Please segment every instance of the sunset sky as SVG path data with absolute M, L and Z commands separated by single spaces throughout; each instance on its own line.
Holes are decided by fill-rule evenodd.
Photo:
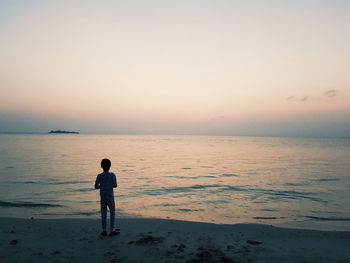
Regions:
M 236 1 L 232 0 L 194 1 L 148 1 L 144 0 L 114 1 L 34 1 L 0 0 L 0 132 L 46 132 L 51 129 L 67 129 L 78 130 L 84 133 L 121 133 L 288 136 L 350 136 L 350 1 L 341 0 L 323 1 Z

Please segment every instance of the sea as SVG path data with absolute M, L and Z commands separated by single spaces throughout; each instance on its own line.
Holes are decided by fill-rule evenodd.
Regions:
M 250 137 L 222 136 L 121 135 L 45 134 L 0 134 L 0 217 L 41 218 L 100 218 L 99 192 L 93 188 L 96 175 L 101 172 L 100 164 L 101 158 L 109 158 L 112 162 L 111 171 L 117 175 L 118 187 L 115 191 L 117 218 L 135 217 L 171 219 L 222 224 L 255 223 L 286 227 L 328 230 L 350 231 L 350 139 Z

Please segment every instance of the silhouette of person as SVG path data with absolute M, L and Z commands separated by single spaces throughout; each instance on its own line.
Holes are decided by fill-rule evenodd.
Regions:
M 115 173 L 109 172 L 111 165 L 111 161 L 108 159 L 103 159 L 101 162 L 101 167 L 103 170 L 103 172 L 97 175 L 95 183 L 95 189 L 100 189 L 100 202 L 101 208 L 102 230 L 101 235 L 106 236 L 107 234 L 106 228 L 107 220 L 107 207 L 109 208 L 110 214 L 110 236 L 120 234 L 114 227 L 115 223 L 115 204 L 113 188 L 117 188 L 117 179 Z

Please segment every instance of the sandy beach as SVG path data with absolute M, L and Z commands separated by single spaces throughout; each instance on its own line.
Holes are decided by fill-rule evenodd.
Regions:
M 117 225 L 121 230 L 121 235 L 103 237 L 99 235 L 100 231 L 100 221 L 95 219 L 34 219 L 0 218 L 1 234 L 0 240 L 1 244 L 0 257 L 0 262 L 192 262 L 334 262 L 350 262 L 350 232 L 332 231 L 320 231 L 280 228 L 267 225 L 251 224 L 243 224 L 227 225 L 156 219 L 117 219 Z

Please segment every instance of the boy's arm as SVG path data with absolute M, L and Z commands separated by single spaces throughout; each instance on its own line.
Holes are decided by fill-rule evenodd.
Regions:
M 117 181 L 116 176 L 114 173 L 113 182 L 113 188 L 116 188 L 117 186 Z
M 96 189 L 100 189 L 100 179 L 99 175 L 96 177 L 95 184 L 94 188 Z

